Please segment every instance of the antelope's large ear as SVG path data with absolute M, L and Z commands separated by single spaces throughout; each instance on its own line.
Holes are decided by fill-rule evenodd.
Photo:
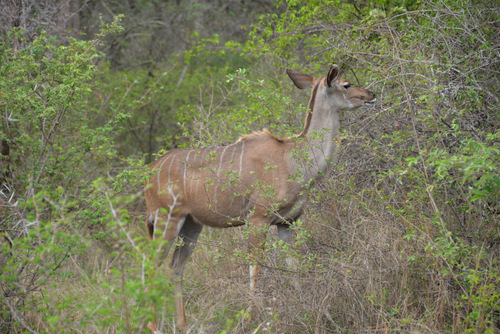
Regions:
M 315 78 L 312 76 L 296 71 L 287 69 L 286 72 L 291 79 L 294 83 L 299 89 L 304 89 L 311 88 L 314 86 L 314 82 Z
M 331 88 L 331 83 L 336 81 L 339 75 L 340 71 L 337 65 L 333 64 L 329 71 L 327 75 L 327 86 Z

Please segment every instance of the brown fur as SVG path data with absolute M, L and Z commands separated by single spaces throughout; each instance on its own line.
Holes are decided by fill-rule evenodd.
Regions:
M 313 88 L 311 94 L 310 101 L 309 99 L 308 106 L 309 110 L 307 113 L 305 121 L 304 129 L 297 137 L 301 138 L 306 136 L 309 128 L 312 117 L 312 110 L 314 109 L 314 105 L 317 91 L 319 85 L 317 83 Z
M 240 138 L 240 141 L 242 141 L 250 139 L 261 136 L 274 139 L 278 141 L 279 142 L 283 142 L 287 139 L 289 139 L 287 137 L 283 138 L 280 138 L 271 133 L 266 129 L 264 129 L 264 130 L 256 132 L 251 133 Z
M 227 227 L 244 223 L 250 206 L 260 206 L 260 210 L 266 210 L 285 200 L 284 195 L 290 186 L 287 181 L 289 175 L 280 173 L 284 167 L 283 162 L 291 158 L 286 156 L 288 149 L 294 144 L 289 140 L 279 139 L 267 132 L 249 134 L 232 145 L 210 148 L 173 150 L 153 165 L 152 170 L 162 167 L 159 171 L 160 183 L 153 179 L 146 191 L 146 196 L 149 212 L 163 207 L 167 208 L 177 201 L 170 220 L 189 214 L 199 223 L 214 227 Z M 259 182 L 275 190 L 277 197 L 264 199 L 261 195 L 261 191 L 253 191 L 251 186 Z M 265 156 L 259 153 L 261 149 L 265 150 Z M 167 174 L 170 169 L 170 180 Z
M 249 239 L 251 251 L 261 248 L 268 225 L 278 225 L 280 237 L 289 242 L 291 238 L 287 226 L 301 215 L 301 189 L 324 172 L 328 159 L 333 153 L 333 138 L 338 132 L 338 109 L 354 109 L 366 104 L 370 105 L 376 100 L 371 92 L 355 86 L 347 89 L 342 85 L 345 81 L 338 78 L 338 66 L 332 66 L 327 77 L 318 78 L 294 71 L 286 71 L 298 89 L 312 88 L 304 129 L 297 137 L 305 139 L 301 141 L 288 138 L 278 138 L 266 130 L 246 135 L 232 145 L 191 149 L 174 149 L 152 164 L 151 169 L 155 174 L 146 184 L 145 195 L 147 207 L 147 230 L 151 238 L 162 238 L 170 244 L 178 236 L 183 236 L 185 243 L 176 248 L 172 262 L 174 274 L 177 315 L 179 326 L 184 328 L 186 323 L 182 299 L 181 280 L 183 268 L 192 251 L 202 225 L 223 228 L 248 224 L 253 227 Z M 326 139 L 319 141 L 315 139 L 309 142 L 307 137 L 309 130 L 323 131 L 326 123 L 331 131 L 324 132 Z M 309 151 L 309 159 L 294 157 L 292 153 L 299 148 Z M 258 266 L 252 268 L 251 290 L 254 291 Z M 295 176 L 297 170 L 303 171 L 299 181 Z M 313 162 L 318 165 L 311 168 Z

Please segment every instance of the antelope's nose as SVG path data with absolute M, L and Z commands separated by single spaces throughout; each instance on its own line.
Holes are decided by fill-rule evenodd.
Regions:
M 370 106 L 368 107 L 374 106 L 375 102 L 377 101 L 376 96 L 373 92 L 372 95 L 372 99 L 364 103 L 365 106 Z

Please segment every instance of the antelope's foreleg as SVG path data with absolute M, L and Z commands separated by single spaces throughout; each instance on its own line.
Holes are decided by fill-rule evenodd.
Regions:
M 157 257 L 157 266 L 160 267 L 165 261 L 169 253 L 171 247 L 173 243 L 178 236 L 185 222 L 187 216 L 181 216 L 181 217 L 170 215 L 162 214 L 158 215 L 154 225 L 153 239 L 159 239 L 164 241 L 160 242 L 158 246 Z
M 260 263 L 262 263 L 264 259 L 264 255 L 265 241 L 268 229 L 267 220 L 260 218 L 252 217 L 249 222 L 250 228 L 249 242 L 250 262 L 249 270 L 250 278 L 250 289 L 251 303 L 248 312 L 252 318 L 253 315 L 253 309 L 256 303 L 257 285 L 261 270 Z
M 278 236 L 280 240 L 282 240 L 287 243 L 292 248 L 295 242 L 295 234 L 291 227 L 292 227 L 292 225 L 288 223 L 283 223 L 277 225 Z M 289 267 L 293 270 L 297 270 L 297 263 L 296 259 L 288 255 L 287 254 L 286 260 L 285 260 L 288 267 Z
M 185 331 L 187 325 L 182 293 L 182 276 L 184 267 L 193 251 L 199 235 L 202 230 L 202 226 L 194 221 L 191 216 L 188 215 L 179 233 L 179 238 L 182 239 L 180 244 L 176 246 L 170 265 L 173 271 L 173 278 L 176 306 L 177 322 L 181 330 Z
M 295 234 L 292 228 L 291 229 L 292 225 L 288 223 L 277 224 L 278 235 L 279 239 L 287 243 L 289 247 L 293 247 L 295 242 Z M 299 267 L 297 259 L 288 253 L 285 260 L 287 266 L 290 270 L 297 271 Z M 294 276 L 292 280 L 294 286 L 297 291 L 300 291 L 300 285 L 294 272 Z
M 156 254 L 156 262 L 157 270 L 159 270 L 161 265 L 164 263 L 171 247 L 183 226 L 187 216 L 178 217 L 161 213 L 158 209 L 154 214 L 150 213 L 148 217 L 147 224 L 148 234 L 153 240 L 160 239 L 160 240 Z M 155 316 L 152 322 L 148 323 L 147 328 L 154 334 L 160 334 L 156 321 Z M 155 314 L 155 307 L 153 304 L 152 309 Z

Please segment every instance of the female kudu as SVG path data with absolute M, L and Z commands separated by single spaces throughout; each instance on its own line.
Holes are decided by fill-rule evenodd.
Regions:
M 299 89 L 313 88 L 309 103 L 310 111 L 307 115 L 303 132 L 294 138 L 279 139 L 266 131 L 245 136 L 235 143 L 227 146 L 191 149 L 174 149 L 152 164 L 151 170 L 157 172 L 146 184 L 145 196 L 147 207 L 147 228 L 150 238 L 161 238 L 167 242 L 165 254 L 160 261 L 165 259 L 170 246 L 177 237 L 182 238 L 184 242 L 176 246 L 171 262 L 173 273 L 178 325 L 182 328 L 187 327 L 182 296 L 182 274 L 185 264 L 192 252 L 203 225 L 220 228 L 232 227 L 247 224 L 252 226 L 249 243 L 252 250 L 262 248 L 268 226 L 277 225 L 279 237 L 289 243 L 293 238 L 289 225 L 302 214 L 302 199 L 301 190 L 324 173 L 335 149 L 334 139 L 339 133 L 339 110 L 350 110 L 365 106 L 372 106 L 376 100 L 374 94 L 365 89 L 352 85 L 346 80 L 338 78 L 339 68 L 334 64 L 325 77 L 315 77 L 295 71 L 287 70 L 287 74 Z M 254 291 L 259 266 L 250 266 L 251 290 Z M 156 325 L 151 324 L 150 329 L 156 331 Z

